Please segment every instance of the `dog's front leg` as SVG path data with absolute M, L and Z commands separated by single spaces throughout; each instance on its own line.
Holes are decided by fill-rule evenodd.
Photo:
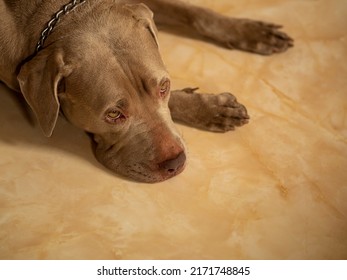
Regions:
M 202 94 L 196 93 L 196 89 L 187 88 L 187 89 L 172 91 L 170 99 L 169 106 L 173 120 L 195 127 L 206 130 L 217 132 L 225 132 L 230 130 L 234 130 L 236 126 L 241 126 L 248 123 L 249 119 L 246 108 L 242 104 L 238 103 L 235 97 L 231 93 L 211 94 Z
M 225 47 L 233 49 L 238 49 L 265 55 L 282 52 L 293 46 L 293 39 L 283 32 L 279 31 L 281 25 L 246 19 L 240 19 L 228 17 L 217 13 L 208 9 L 192 5 L 183 1 L 175 0 L 126 0 L 132 2 L 144 2 L 154 13 L 154 19 L 157 25 L 176 26 L 180 26 L 191 34 L 198 34 Z

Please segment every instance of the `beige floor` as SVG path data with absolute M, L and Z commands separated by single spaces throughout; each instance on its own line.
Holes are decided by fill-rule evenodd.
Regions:
M 160 184 L 150 185 L 134 183 L 113 175 L 97 163 L 92 154 L 89 141 L 85 134 L 61 119 L 52 139 L 46 139 L 37 127 L 30 124 L 6 88 L 0 87 L 0 258 L 7 259 L 347 259 L 347 2 L 343 0 L 292 1 L 272 0 L 261 1 L 195 0 L 191 2 L 209 7 L 227 15 L 260 19 L 284 24 L 286 30 L 296 41 L 296 47 L 284 54 L 266 57 L 225 50 L 210 44 L 161 33 L 160 40 L 164 58 L 173 78 L 174 87 L 198 86 L 205 92 L 231 91 L 247 106 L 252 119 L 249 125 L 228 134 L 216 134 L 179 126 L 189 150 L 189 164 L 184 173 L 173 179 Z

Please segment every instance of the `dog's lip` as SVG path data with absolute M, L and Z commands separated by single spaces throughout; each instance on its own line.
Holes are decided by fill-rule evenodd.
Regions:
M 184 171 L 187 165 L 187 164 L 185 161 L 182 165 L 177 168 L 177 170 L 171 173 L 166 173 L 166 175 L 163 175 L 163 180 L 160 180 L 162 181 L 160 182 L 165 181 L 174 177 L 178 175 Z
M 90 137 L 94 154 L 97 160 L 103 165 L 116 174 L 125 177 L 125 178 L 139 182 L 148 183 L 157 183 L 165 181 L 174 177 L 178 175 L 183 172 L 187 164 L 187 160 L 172 173 L 163 171 L 158 169 L 158 163 L 155 161 L 140 161 L 129 165 L 121 161 L 117 156 L 117 152 L 114 151 L 115 144 L 111 144 L 106 147 L 100 147 L 98 142 L 94 138 L 94 133 L 86 132 Z M 137 170 L 136 166 L 141 168 Z M 184 147 L 183 149 L 184 153 L 185 151 Z
M 172 178 L 178 175 L 184 171 L 186 167 L 187 163 L 185 162 L 174 172 L 170 173 L 164 172 L 155 168 L 151 168 L 150 165 L 152 164 L 142 163 L 138 164 L 145 168 L 146 171 L 138 171 L 134 169 L 129 169 L 130 172 L 127 172 L 126 177 L 136 181 L 138 182 L 147 183 L 158 183 L 163 182 Z M 146 173 L 146 175 L 143 174 Z M 133 175 L 135 176 L 130 176 Z

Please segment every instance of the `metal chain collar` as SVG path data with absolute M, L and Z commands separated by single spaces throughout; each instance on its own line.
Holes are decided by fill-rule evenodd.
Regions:
M 76 8 L 78 6 L 85 3 L 88 0 L 74 0 L 69 3 L 63 6 L 52 18 L 48 23 L 46 28 L 41 32 L 41 35 L 40 39 L 37 44 L 36 49 L 36 53 L 40 51 L 43 47 L 44 43 L 47 38 L 52 32 L 56 25 L 59 21 L 62 16 L 66 15 Z

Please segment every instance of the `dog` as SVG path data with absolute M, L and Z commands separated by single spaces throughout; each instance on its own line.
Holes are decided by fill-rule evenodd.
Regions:
M 207 9 L 176 0 L 72 0 L 0 0 L 0 80 L 15 91 L 21 92 L 34 113 L 45 135 L 51 137 L 60 112 L 74 125 L 86 131 L 95 143 L 94 153 L 98 161 L 116 173 L 134 180 L 151 183 L 163 181 L 181 173 L 186 165 L 186 148 L 174 125 L 173 120 L 202 129 L 219 132 L 225 132 L 248 123 L 249 117 L 246 109 L 231 93 L 213 94 L 198 94 L 194 88 L 170 91 L 170 77 L 160 55 L 156 26 L 179 27 L 189 33 L 231 49 L 236 49 L 266 55 L 282 52 L 293 46 L 293 39 L 279 30 L 281 26 L 264 22 L 226 17 Z

